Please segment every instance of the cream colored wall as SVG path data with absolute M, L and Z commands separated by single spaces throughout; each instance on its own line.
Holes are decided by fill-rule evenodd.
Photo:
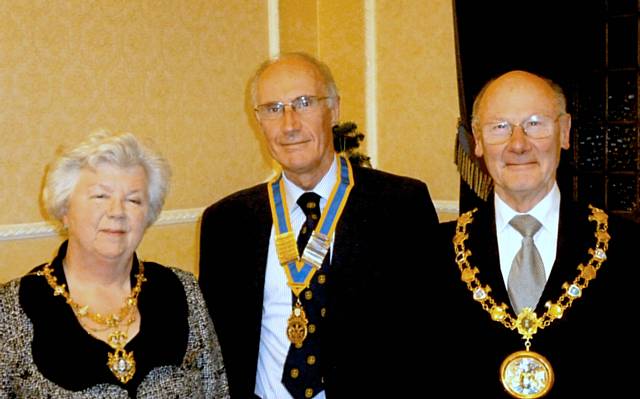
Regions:
M 44 169 L 60 144 L 74 143 L 96 128 L 131 131 L 150 140 L 169 160 L 173 168 L 172 187 L 165 206 L 166 210 L 202 207 L 241 187 L 256 183 L 270 173 L 270 165 L 266 162 L 247 114 L 245 99 L 246 81 L 256 64 L 268 56 L 267 2 L 255 0 L 213 1 L 208 0 L 128 1 L 22 1 L 0 3 L 0 134 L 2 138 L 0 149 L 0 225 L 38 222 L 43 219 L 37 201 Z M 196 268 L 197 224 L 192 222 L 150 228 L 140 249 L 142 256 L 191 270 Z M 59 238 L 0 241 L 0 282 L 16 276 L 49 258 L 60 242 Z
M 330 66 L 341 95 L 341 121 L 355 121 L 360 128 L 364 128 L 365 114 L 365 87 L 364 72 L 365 64 L 364 41 L 364 1 L 320 1 L 280 0 L 280 13 L 281 51 L 286 52 L 301 51 L 316 55 Z
M 318 56 L 331 66 L 341 92 L 341 121 L 355 121 L 364 132 L 366 128 L 365 105 L 365 28 L 364 1 L 330 1 L 320 3 L 319 14 L 319 26 Z M 362 143 L 363 149 L 367 143 Z
M 272 170 L 245 98 L 247 81 L 256 65 L 269 54 L 268 2 L 264 0 L 169 0 L 162 2 L 137 0 L 88 2 L 81 0 L 25 1 L 0 3 L 0 73 L 0 230 L 10 225 L 42 222 L 38 196 L 44 169 L 60 144 L 74 143 L 97 127 L 131 131 L 148 140 L 168 158 L 174 170 L 173 183 L 164 211 L 190 210 L 192 218 L 150 228 L 139 250 L 142 257 L 196 271 L 199 209 L 229 193 L 264 180 Z M 331 66 L 342 94 L 342 120 L 353 120 L 367 133 L 366 62 L 377 63 L 377 140 L 376 167 L 428 181 L 434 201 L 457 201 L 458 179 L 452 159 L 457 111 L 453 30 L 450 0 L 406 1 L 279 0 L 280 47 L 284 51 L 302 50 L 318 55 Z M 26 239 L 0 238 L 0 282 L 13 278 L 51 257 L 62 238 L 50 237 Z M 367 59 L 365 30 L 367 5 L 374 8 L 375 24 L 369 32 L 377 42 L 375 59 Z
M 413 1 L 409 0 L 379 0 L 377 10 L 378 78 L 378 106 L 379 124 L 378 128 L 379 166 L 384 169 L 420 178 L 428 183 L 432 198 L 438 200 L 457 200 L 459 179 L 453 160 L 458 110 L 453 18 L 450 0 Z
M 367 125 L 367 101 L 375 101 L 377 124 L 376 128 L 377 152 L 372 154 L 376 167 L 394 173 L 416 177 L 428 183 L 432 197 L 435 201 L 454 202 L 458 200 L 459 178 L 453 160 L 458 106 L 452 4 L 450 0 L 430 0 L 308 1 L 284 0 L 280 2 L 281 33 L 288 36 L 280 41 L 284 51 L 306 51 L 317 55 L 331 67 L 341 92 L 341 121 L 354 121 L 366 135 L 372 127 Z M 366 62 L 375 63 L 377 73 L 375 77 L 376 98 L 366 98 Z M 368 32 L 372 37 L 366 38 L 366 7 L 373 7 L 374 21 Z M 457 214 L 449 210 L 439 212 L 440 220 L 452 220 Z M 367 54 L 365 40 L 375 40 L 375 55 Z M 366 140 L 360 148 L 367 149 Z M 316 43 L 309 43 L 315 37 Z

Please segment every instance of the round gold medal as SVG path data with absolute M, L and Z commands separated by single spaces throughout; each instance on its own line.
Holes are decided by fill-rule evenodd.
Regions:
M 516 398 L 539 398 L 545 395 L 552 387 L 554 380 L 554 375 L 552 367 L 545 357 L 533 351 L 518 351 L 508 356 L 503 362 L 500 369 L 500 376 L 503 386 L 510 395 Z

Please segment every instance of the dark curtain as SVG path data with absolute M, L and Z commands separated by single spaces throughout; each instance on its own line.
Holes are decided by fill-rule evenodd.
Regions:
M 587 98 L 582 82 L 593 81 L 594 74 L 607 71 L 606 58 L 606 24 L 612 1 L 597 0 L 589 1 L 565 0 L 484 1 L 453 0 L 456 40 L 457 67 L 460 107 L 460 124 L 458 131 L 457 163 L 461 172 L 460 211 L 471 209 L 483 200 L 486 189 L 476 175 L 483 172 L 484 166 L 475 157 L 472 152 L 473 145 L 469 146 L 465 141 L 470 141 L 470 122 L 473 100 L 485 82 L 509 70 L 522 69 L 550 78 L 564 88 L 567 97 L 568 110 L 573 116 L 573 132 L 580 132 L 583 120 L 575 115 L 581 99 Z M 558 175 L 559 186 L 563 195 L 577 196 L 575 185 L 579 171 L 576 165 L 578 154 L 576 150 L 576 134 L 572 138 L 572 150 L 564 151 Z M 637 5 L 634 0 L 631 4 L 637 19 Z M 593 97 L 594 101 L 604 101 L 603 97 Z M 473 167 L 469 167 L 468 162 L 473 162 Z M 637 34 L 634 40 L 637 48 Z

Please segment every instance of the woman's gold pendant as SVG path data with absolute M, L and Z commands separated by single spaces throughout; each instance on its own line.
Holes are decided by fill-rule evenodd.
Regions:
M 132 378 L 136 371 L 136 362 L 133 356 L 133 351 L 128 352 L 123 349 L 116 349 L 114 353 L 109 353 L 109 361 L 106 363 L 111 371 L 121 383 L 126 384 Z
M 133 355 L 133 351 L 128 352 L 121 348 L 115 350 L 114 353 L 108 353 L 108 360 L 107 365 L 111 371 L 121 383 L 126 384 L 134 376 L 136 369 L 136 364 Z
M 108 353 L 108 360 L 107 364 L 110 370 L 121 383 L 126 384 L 134 376 L 136 369 L 136 363 L 133 355 L 133 351 L 128 352 L 123 349 L 127 341 L 127 333 L 117 330 L 108 335 L 108 341 L 110 345 L 115 351 L 112 353 Z
M 526 350 L 516 352 L 508 356 L 503 362 L 500 369 L 500 376 L 503 386 L 510 395 L 516 398 L 539 398 L 548 393 L 552 386 L 554 381 L 554 375 L 553 370 L 548 360 L 543 356 L 535 352 Z

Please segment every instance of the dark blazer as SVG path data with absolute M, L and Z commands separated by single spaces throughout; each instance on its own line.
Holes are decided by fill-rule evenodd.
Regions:
M 327 314 L 322 343 L 325 385 L 328 398 L 358 397 L 369 394 L 412 390 L 416 380 L 400 381 L 399 377 L 414 371 L 403 364 L 409 355 L 416 355 L 421 345 L 418 334 L 418 316 L 416 296 L 424 277 L 425 265 L 429 260 L 428 251 L 434 241 L 437 228 L 437 216 L 426 185 L 419 181 L 374 170 L 354 167 L 355 184 L 336 229 L 332 260 L 327 275 Z M 266 184 L 260 184 L 227 197 L 209 207 L 203 215 L 201 230 L 200 284 L 213 319 L 222 350 L 232 398 L 253 398 L 260 337 L 264 283 L 269 239 L 272 223 Z
M 531 349 L 548 359 L 555 373 L 555 383 L 547 398 L 605 397 L 609 398 L 628 397 L 635 391 L 632 377 L 638 369 L 637 365 L 627 366 L 623 365 L 638 358 L 637 331 L 630 329 L 631 318 L 638 313 L 639 297 L 634 270 L 638 266 L 636 245 L 640 244 L 640 226 L 609 214 L 609 233 L 611 237 L 606 260 L 594 279 L 562 317 L 533 336 Z M 455 229 L 455 221 L 441 225 L 449 251 L 448 260 L 434 276 L 440 282 L 437 286 L 438 301 L 444 304 L 442 322 L 438 330 L 438 339 L 445 356 L 440 359 L 442 366 L 435 376 L 454 397 L 477 397 L 496 398 L 509 397 L 504 391 L 499 380 L 500 365 L 509 354 L 524 349 L 524 342 L 519 334 L 492 320 L 487 312 L 481 308 L 460 278 L 460 272 L 454 260 L 452 239 Z M 586 264 L 591 257 L 588 251 L 596 242 L 594 235 L 596 223 L 587 221 L 590 211 L 587 207 L 561 200 L 559 234 L 556 259 L 536 311 L 539 317 L 546 309 L 544 305 L 549 299 L 555 302 L 563 290 L 563 282 L 572 282 L 578 274 L 577 266 L 581 263 Z M 479 269 L 478 279 L 492 288 L 491 294 L 498 304 L 505 303 L 511 308 L 503 277 L 500 270 L 493 203 L 491 198 L 487 207 L 476 212 L 472 224 L 467 226 L 468 238 L 465 245 L 472 253 L 469 262 Z

